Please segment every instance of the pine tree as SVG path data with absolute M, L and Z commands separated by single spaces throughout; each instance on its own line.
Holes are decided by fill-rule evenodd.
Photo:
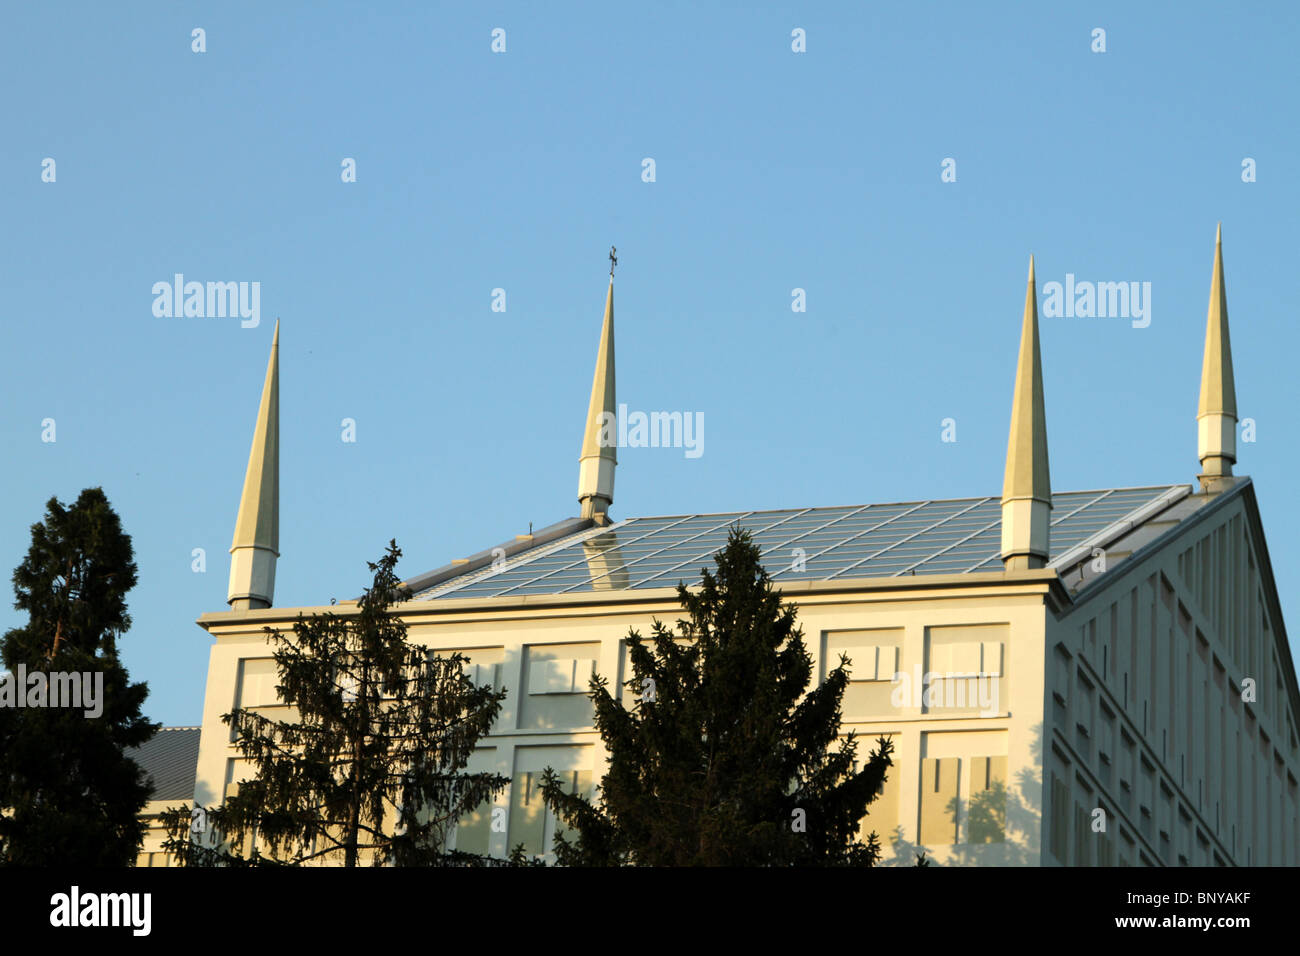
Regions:
M 840 739 L 841 702 L 851 662 L 843 656 L 821 685 L 808 691 L 813 665 L 796 622 L 796 607 L 783 603 L 760 562 L 760 552 L 748 533 L 733 527 L 726 547 L 715 556 L 716 573 L 703 569 L 701 586 L 694 593 L 679 583 L 678 599 L 691 619 L 678 621 L 676 634 L 656 619 L 651 646 L 633 629 L 626 638 L 633 675 L 626 685 L 637 698 L 631 710 L 608 691 L 605 678 L 592 677 L 591 691 L 597 725 L 610 757 L 597 802 L 565 791 L 558 777 L 547 770 L 542 797 L 576 837 L 556 836 L 556 861 L 564 865 L 873 865 L 881 855 L 877 834 L 859 840 L 862 817 L 884 784 L 893 744 L 883 736 L 861 770 L 857 768 L 857 741 L 852 733 Z
M 145 743 L 158 729 L 140 713 L 148 691 L 145 683 L 131 683 L 116 646 L 131 624 L 124 597 L 138 579 L 131 542 L 101 488 L 89 488 L 69 508 L 51 497 L 43 522 L 32 526 L 32 544 L 13 576 L 16 609 L 28 613 L 27 625 L 7 631 L 0 646 L 0 658 L 9 673 L 0 713 L 0 862 L 12 865 L 133 866 L 145 829 L 138 817 L 151 791 L 143 770 L 124 751 Z M 100 698 L 91 707 L 50 706 L 56 681 L 67 694 L 71 685 L 51 675 L 75 675 L 85 690 Z M 47 706 L 17 708 L 12 694 L 25 694 L 28 704 L 40 693 Z M 26 687 L 17 686 L 18 673 L 26 673 Z
M 273 720 L 252 710 L 236 710 L 221 719 L 236 730 L 236 746 L 257 772 L 217 809 L 171 810 L 165 818 L 171 836 L 164 847 L 188 863 L 226 865 L 380 864 L 397 866 L 486 864 L 493 861 L 471 854 L 446 851 L 447 838 L 458 819 L 509 785 L 508 778 L 492 773 L 462 773 L 479 738 L 489 732 L 506 692 L 475 685 L 464 671 L 464 655 L 438 656 L 408 642 L 405 622 L 389 607 L 411 596 L 394 572 L 401 553 L 394 540 L 378 563 L 367 563 L 374 576 L 354 615 L 300 615 L 290 635 L 268 628 L 279 676 L 278 695 L 296 714 L 295 720 Z

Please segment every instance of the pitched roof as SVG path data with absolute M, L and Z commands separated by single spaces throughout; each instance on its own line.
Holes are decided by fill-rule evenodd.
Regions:
M 531 539 L 517 539 L 493 561 L 476 560 L 423 575 L 409 582 L 416 600 L 671 587 L 682 581 L 693 584 L 724 543 L 733 524 L 751 531 L 774 582 L 1002 571 L 1000 497 L 986 497 L 867 505 L 631 518 L 600 527 L 571 519 Z M 1191 494 L 1188 484 L 1059 493 L 1052 495 L 1050 566 L 1064 570 L 1101 547 L 1157 519 Z
M 136 761 L 152 779 L 154 785 L 149 800 L 191 800 L 194 796 L 200 736 L 200 727 L 164 727 L 140 748 L 127 748 L 127 755 Z

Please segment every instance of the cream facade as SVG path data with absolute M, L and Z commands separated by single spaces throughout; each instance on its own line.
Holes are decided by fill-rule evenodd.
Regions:
M 890 579 L 805 584 L 786 589 L 787 599 L 794 601 L 819 677 L 845 653 L 853 659 L 855 677 L 845 695 L 843 731 L 856 731 L 867 750 L 882 733 L 895 739 L 896 765 L 866 824 L 880 835 L 887 856 L 900 827 L 904 841 L 916 843 L 918 822 L 936 858 L 947 859 L 959 833 L 944 843 L 952 793 L 924 789 L 921 777 L 944 761 L 987 762 L 995 779 L 1007 780 L 1008 770 L 1034 765 L 1043 703 L 1043 634 L 1055 581 L 1045 572 L 1026 572 L 1012 581 L 998 573 L 973 581 L 956 576 L 920 581 L 903 591 Z M 630 627 L 648 635 L 653 618 L 672 620 L 680 614 L 674 588 L 644 593 L 607 593 L 556 600 L 506 598 L 407 603 L 399 609 L 412 638 L 439 652 L 459 651 L 470 658 L 477 677 L 509 691 L 494 732 L 476 756 L 472 769 L 495 770 L 513 781 L 495 804 L 509 824 L 506 832 L 492 832 L 488 808 L 459 829 L 453 845 L 503 856 L 518 842 L 539 855 L 549 849 L 556 822 L 536 798 L 537 779 L 546 766 L 575 775 L 575 784 L 590 794 L 606 759 L 585 689 L 593 671 L 623 682 L 631 678 L 624 639 Z M 200 621 L 217 639 L 211 657 L 195 800 L 206 806 L 218 802 L 243 769 L 220 715 L 235 706 L 275 709 L 274 672 L 261 627 L 290 626 L 295 614 L 273 610 L 205 615 Z M 920 689 L 900 707 L 890 702 L 903 685 L 893 679 L 895 671 L 922 670 L 934 656 L 973 646 L 989 657 L 997 700 L 995 709 L 982 714 L 975 692 L 968 699 L 976 706 L 949 706 L 955 696 L 927 706 Z M 1000 863 L 1007 853 L 999 844 L 980 847 L 978 858 Z M 969 800 L 971 781 L 962 779 L 960 797 Z M 1035 785 L 1026 785 L 1026 798 L 1039 803 Z M 209 727 L 221 745 L 208 746 Z M 633 704 L 634 692 L 624 689 L 625 704 Z
M 470 766 L 506 775 L 512 786 L 456 829 L 453 847 L 504 856 L 517 844 L 544 856 L 557 826 L 537 795 L 540 772 L 551 766 L 580 791 L 593 794 L 607 760 L 585 692 L 593 672 L 620 686 L 630 678 L 624 638 L 681 616 L 670 575 L 695 583 L 701 563 L 665 561 L 683 541 L 706 540 L 733 518 L 759 530 L 774 561 L 807 550 L 809 569 L 773 574 L 787 601 L 793 601 L 819 680 L 845 653 L 853 663 L 843 703 L 843 732 L 855 731 L 863 757 L 883 734 L 894 741 L 894 765 L 863 826 L 882 840 L 884 862 L 910 865 L 920 849 L 940 865 L 1292 865 L 1300 860 L 1300 753 L 1296 724 L 1300 699 L 1252 483 L 1233 474 L 1236 416 L 1220 244 L 1216 246 L 1198 437 L 1201 485 L 1051 493 L 1034 272 L 1030 263 L 1002 498 L 876 506 L 886 516 L 817 550 L 837 522 L 879 513 L 868 507 L 614 521 L 614 452 L 596 441 L 603 415 L 615 413 L 612 274 L 580 461 L 579 516 L 410 580 L 415 597 L 397 607 L 413 639 L 436 651 L 465 653 L 474 679 L 509 691 L 501 715 Z M 229 611 L 204 614 L 197 622 L 213 636 L 193 799 L 200 806 L 218 805 L 248 772 L 220 715 L 238 707 L 284 714 L 264 626 L 289 629 L 299 613 L 351 614 L 356 605 L 277 609 L 271 595 L 278 549 L 278 371 L 278 332 L 241 504 L 234 551 L 253 554 L 256 567 L 233 563 Z M 991 541 L 965 568 L 953 558 Z

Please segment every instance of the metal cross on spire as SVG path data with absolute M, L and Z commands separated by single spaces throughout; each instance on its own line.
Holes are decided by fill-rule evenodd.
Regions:
M 610 273 L 611 278 L 613 278 L 615 266 L 617 265 L 616 251 L 616 247 L 612 246 L 609 256 L 611 262 Z

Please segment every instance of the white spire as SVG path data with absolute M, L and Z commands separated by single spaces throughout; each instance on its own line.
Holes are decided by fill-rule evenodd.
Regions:
M 1049 525 L 1051 497 L 1044 396 L 1036 302 L 1034 261 L 1031 255 L 1020 343 L 1002 498 L 1002 558 L 1007 571 L 1044 567 L 1049 556 Z
M 231 548 L 231 570 L 227 600 L 233 609 L 265 608 L 272 606 L 276 561 L 278 554 L 278 455 L 279 451 L 278 354 L 279 324 L 277 320 Z
M 1220 224 L 1216 234 L 1216 243 L 1206 330 L 1200 395 L 1198 409 L 1198 453 L 1203 472 L 1198 476 L 1203 491 L 1212 492 L 1220 489 L 1232 475 L 1232 467 L 1236 460 L 1236 436 L 1237 414 L 1222 255 Z
M 611 273 L 581 453 L 578 498 L 581 508 L 580 517 L 605 521 L 613 498 L 617 442 L 613 286 L 613 268 L 611 264 Z M 611 249 L 611 263 L 616 262 Z

